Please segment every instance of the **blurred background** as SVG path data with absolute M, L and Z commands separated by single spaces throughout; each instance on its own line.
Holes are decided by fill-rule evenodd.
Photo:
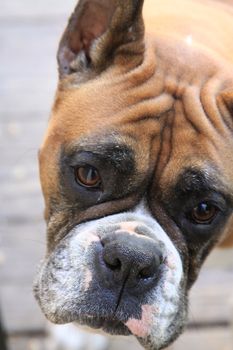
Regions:
M 32 282 L 37 266 L 45 251 L 45 226 L 43 220 L 43 205 L 38 176 L 37 153 L 47 122 L 57 82 L 56 53 L 58 42 L 68 18 L 76 2 L 75 0 L 0 0 L 0 165 L 0 200 L 1 204 L 0 219 L 0 313 L 1 317 L 0 338 L 0 350 L 5 350 L 3 332 L 7 337 L 7 350 L 93 350 L 95 344 L 99 349 L 120 350 L 124 349 L 135 350 L 141 349 L 138 344 L 123 338 L 106 342 L 102 339 L 83 335 L 79 349 L 75 341 L 76 333 L 70 328 L 59 326 L 51 328 L 41 313 L 32 295 Z M 233 350 L 233 254 L 232 250 L 214 252 L 208 260 L 197 283 L 191 293 L 190 318 L 189 325 L 186 332 L 171 349 L 177 350 L 195 349 L 204 350 Z

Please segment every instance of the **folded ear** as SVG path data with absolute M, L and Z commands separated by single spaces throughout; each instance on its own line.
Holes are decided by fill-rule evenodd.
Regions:
M 71 17 L 61 40 L 58 51 L 58 59 L 60 78 L 75 72 L 80 72 L 89 70 L 99 72 L 107 68 L 111 63 L 116 55 L 121 53 L 130 56 L 139 54 L 139 52 L 143 53 L 143 43 L 144 29 L 142 17 L 142 12 L 143 0 L 80 0 Z M 124 47 L 124 51 L 119 49 Z

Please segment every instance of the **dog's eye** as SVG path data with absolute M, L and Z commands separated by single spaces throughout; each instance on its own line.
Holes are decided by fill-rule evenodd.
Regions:
M 85 166 L 76 167 L 75 170 L 75 178 L 78 184 L 79 184 L 82 186 L 90 188 L 97 188 L 99 187 L 101 183 L 101 179 L 100 175 L 98 171 L 95 167 L 89 165 L 85 165 Z
M 190 214 L 190 218 L 193 219 L 191 220 L 197 224 L 210 224 L 216 216 L 219 210 L 216 206 L 211 203 L 207 202 L 201 202 L 194 208 L 192 210 Z

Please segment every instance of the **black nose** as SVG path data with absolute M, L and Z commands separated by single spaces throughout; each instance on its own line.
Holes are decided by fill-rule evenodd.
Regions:
M 120 233 L 112 233 L 107 235 L 101 239 L 103 249 L 102 252 L 102 263 L 99 267 L 101 271 L 102 278 L 109 288 L 110 287 L 118 286 L 124 284 L 127 289 L 134 290 L 144 290 L 153 286 L 156 282 L 159 276 L 159 271 L 163 260 L 162 249 L 156 242 L 151 239 L 144 236 L 136 235 L 122 232 Z

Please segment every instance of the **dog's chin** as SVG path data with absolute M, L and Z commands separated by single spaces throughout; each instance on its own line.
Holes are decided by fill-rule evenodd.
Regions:
M 97 317 L 83 316 L 74 322 L 77 327 L 85 328 L 83 329 L 88 332 L 95 333 L 103 335 L 124 336 L 132 336 L 136 338 L 146 350 L 160 350 L 166 348 L 174 342 L 183 331 L 186 325 L 186 320 L 187 312 L 186 308 L 181 308 L 178 312 L 172 323 L 168 327 L 169 331 L 166 337 L 159 338 L 155 335 L 158 330 L 152 330 L 151 334 L 149 334 L 145 337 L 141 337 L 134 334 L 130 330 L 125 324 L 124 322 L 117 319 L 106 317 Z M 158 326 L 159 329 L 159 323 Z
M 91 333 L 95 333 L 103 335 L 122 336 L 135 336 L 123 323 L 117 320 L 112 319 L 100 318 L 93 318 L 87 317 L 89 318 L 83 318 L 79 320 L 74 322 L 77 327 L 83 327 L 84 330 Z M 163 340 L 163 342 L 159 341 L 157 345 L 157 340 L 150 336 L 144 338 L 136 337 L 139 342 L 145 349 L 152 350 L 159 350 L 167 348 L 170 344 L 174 342 L 182 332 L 185 324 L 182 324 L 173 335 L 168 338 Z
M 100 318 L 92 317 L 94 318 L 88 317 L 83 317 L 83 318 L 76 321 L 74 322 L 78 325 L 86 326 L 85 327 L 87 331 L 94 331 L 98 333 L 104 333 L 102 332 L 112 335 L 120 335 L 125 336 L 132 335 L 132 334 L 128 328 L 124 325 L 124 323 L 116 319 Z

